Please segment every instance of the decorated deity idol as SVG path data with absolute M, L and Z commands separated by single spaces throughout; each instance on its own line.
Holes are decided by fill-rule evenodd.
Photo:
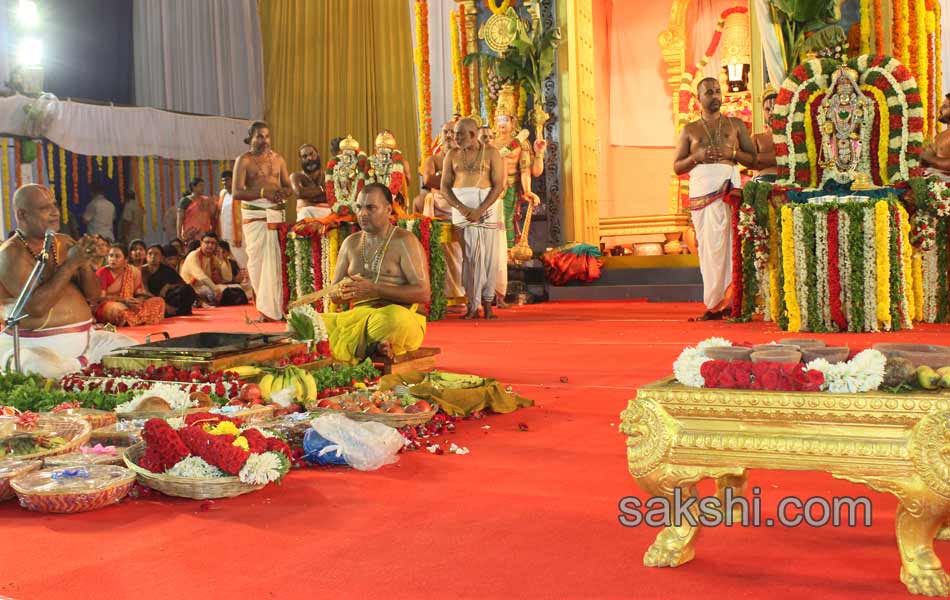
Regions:
M 388 187 L 395 198 L 401 195 L 402 200 L 399 204 L 404 204 L 405 193 L 408 188 L 408 165 L 402 153 L 397 147 L 396 137 L 388 130 L 383 130 L 377 136 L 374 143 L 375 153 L 368 158 L 367 182 L 379 183 Z
M 538 139 L 533 146 L 527 141 L 529 133 L 526 129 L 518 130 L 517 107 L 513 87 L 507 83 L 500 91 L 495 113 L 495 136 L 493 144 L 505 160 L 507 177 L 507 186 L 503 196 L 504 213 L 507 244 L 509 248 L 513 246 L 520 232 L 520 224 L 523 204 L 528 204 L 532 207 L 540 203 L 540 199 L 531 191 L 531 178 L 543 174 L 546 143 L 543 139 Z
M 820 164 L 824 169 L 823 183 L 831 178 L 841 183 L 853 182 L 854 187 L 866 187 L 869 183 L 870 162 L 868 152 L 874 113 L 871 101 L 860 91 L 855 70 L 840 66 L 833 75 L 832 83 L 817 115 L 817 119 L 821 132 L 822 143 Z
M 349 135 L 340 142 L 340 153 L 328 162 L 325 176 L 327 201 L 333 211 L 339 214 L 355 213 L 357 196 L 365 184 L 366 179 L 367 159 L 366 154 L 360 151 L 359 143 Z

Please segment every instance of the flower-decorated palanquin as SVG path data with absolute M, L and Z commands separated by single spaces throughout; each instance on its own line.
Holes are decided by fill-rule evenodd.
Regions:
M 778 183 L 751 182 L 733 200 L 733 317 L 746 321 L 759 311 L 788 331 L 875 331 L 911 328 L 914 321 L 944 321 L 950 317 L 950 309 L 939 308 L 947 302 L 950 230 L 947 192 L 923 176 L 919 161 L 923 146 L 924 113 L 917 85 L 909 70 L 892 57 L 863 55 L 843 63 L 830 59 L 814 59 L 797 66 L 782 84 L 771 119 L 779 178 Z

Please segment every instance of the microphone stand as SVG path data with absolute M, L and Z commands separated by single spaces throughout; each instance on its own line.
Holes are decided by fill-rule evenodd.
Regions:
M 46 267 L 50 254 L 45 248 L 34 266 L 23 288 L 14 305 L 10 316 L 6 321 L 6 325 L 0 334 L 12 330 L 14 349 L 14 366 L 16 371 L 22 373 L 20 350 L 20 341 L 19 332 L 20 322 L 31 315 L 25 313 L 25 308 L 32 296 Z

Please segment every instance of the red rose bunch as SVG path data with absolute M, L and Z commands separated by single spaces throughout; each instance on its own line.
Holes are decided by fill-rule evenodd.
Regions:
M 228 421 L 239 427 L 244 423 L 240 418 L 229 417 L 219 414 L 207 412 L 200 412 L 185 415 L 185 422 L 186 426 L 191 426 L 196 424 L 207 425 L 214 425 L 220 422 Z
M 165 421 L 161 419 L 149 419 L 143 427 L 143 438 L 147 445 L 145 453 L 139 463 L 144 468 L 157 473 L 162 473 L 190 455 L 189 449 L 182 441 L 178 433 Z
M 200 423 L 186 427 L 178 432 L 181 440 L 194 455 L 198 456 L 210 464 L 231 475 L 237 475 L 251 453 L 233 444 L 235 436 L 229 434 L 219 435 L 214 435 L 205 431 Z
M 251 428 L 242 432 L 241 435 L 248 441 L 249 451 L 253 454 L 259 454 L 267 451 L 267 438 L 257 429 Z
M 294 458 L 293 452 L 288 444 L 283 440 L 277 437 L 272 437 L 270 438 L 265 438 L 266 442 L 266 446 L 265 451 L 273 451 L 283 453 L 293 464 Z M 246 437 L 247 432 L 245 432 Z
M 701 364 L 700 372 L 704 379 L 706 388 L 743 389 L 778 391 L 805 391 L 814 392 L 819 391 L 825 379 L 822 372 L 815 370 L 806 371 L 800 363 L 757 362 L 739 361 L 732 362 L 712 360 Z

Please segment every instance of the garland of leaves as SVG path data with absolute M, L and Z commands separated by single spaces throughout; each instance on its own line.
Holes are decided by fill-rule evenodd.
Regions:
M 802 240 L 795 240 L 796 244 L 803 242 L 806 256 L 805 265 L 805 285 L 807 297 L 807 318 L 809 331 L 816 332 L 823 332 L 824 328 L 821 318 L 821 309 L 818 296 L 818 286 L 816 262 L 817 251 L 815 238 L 816 226 L 816 211 L 805 210 L 802 215 Z
M 286 282 L 285 297 L 287 301 L 293 300 L 297 298 L 297 273 L 295 255 L 295 250 L 293 244 L 286 244 L 284 250 L 285 262 Z
M 443 222 L 434 220 L 428 222 L 431 228 L 429 236 L 429 261 L 431 296 L 431 303 L 429 313 L 429 321 L 442 320 L 445 316 L 447 301 L 445 290 L 445 283 L 447 268 L 444 251 L 444 246 L 442 242 L 445 229 L 449 225 Z

